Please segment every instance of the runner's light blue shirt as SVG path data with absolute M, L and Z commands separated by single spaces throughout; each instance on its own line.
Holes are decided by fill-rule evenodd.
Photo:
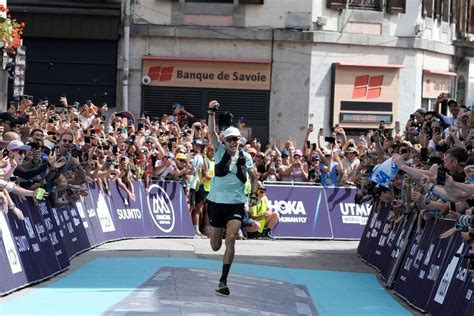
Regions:
M 239 151 L 231 159 L 231 163 L 229 169 L 229 173 L 223 177 L 214 176 L 211 181 L 211 188 L 207 198 L 209 200 L 216 203 L 233 204 L 245 203 L 247 199 L 245 193 L 245 184 L 240 181 L 237 176 L 237 166 L 236 164 L 239 157 Z M 243 152 L 246 162 L 246 169 L 248 174 L 253 173 L 254 164 L 251 157 L 247 152 Z M 215 154 L 215 161 L 216 165 L 221 161 L 226 151 L 224 144 L 220 144 Z

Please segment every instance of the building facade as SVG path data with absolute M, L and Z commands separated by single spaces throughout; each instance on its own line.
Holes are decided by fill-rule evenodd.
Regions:
M 328 130 L 338 123 L 354 135 L 365 129 L 377 127 L 382 119 L 390 129 L 399 121 L 403 124 L 414 110 L 420 107 L 430 108 L 439 93 L 447 93 L 469 105 L 474 102 L 474 49 L 472 44 L 474 29 L 474 0 L 427 0 L 417 1 L 395 0 L 141 0 L 122 0 L 115 80 L 113 105 L 139 115 L 145 111 L 151 116 L 170 114 L 173 103 L 181 103 L 197 117 L 206 117 L 207 102 L 215 98 L 221 102 L 222 110 L 233 114 L 234 122 L 243 118 L 247 126 L 246 135 L 261 138 L 264 142 L 273 138 L 278 145 L 287 138 L 294 138 L 301 147 L 305 129 L 310 125 Z M 95 7 L 112 9 L 119 1 L 93 0 Z M 18 12 L 23 12 L 21 1 L 11 1 Z M 95 14 L 103 14 L 105 10 L 95 10 Z M 25 41 L 32 37 L 25 31 Z M 26 88 L 28 94 L 29 81 L 27 73 Z M 77 38 L 85 31 L 73 33 Z M 88 1 L 81 1 L 84 8 Z

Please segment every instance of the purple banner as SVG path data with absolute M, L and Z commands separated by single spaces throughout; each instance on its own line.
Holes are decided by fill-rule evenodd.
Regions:
M 280 221 L 274 231 L 274 237 L 321 238 L 333 238 L 326 200 L 325 191 L 322 187 L 308 186 L 287 186 L 266 184 L 267 194 L 269 201 L 269 205 L 274 211 L 278 211 L 280 216 Z
M 25 221 L 20 221 L 10 212 L 7 217 L 0 210 L 0 294 L 5 294 L 15 289 L 48 277 L 68 267 L 70 258 L 81 252 L 104 242 L 117 239 L 133 237 L 163 236 L 178 237 L 193 237 L 194 233 L 183 188 L 181 182 L 156 182 L 150 188 L 150 194 L 146 196 L 142 183 L 134 181 L 135 200 L 132 199 L 113 182 L 109 184 L 110 191 L 103 193 L 94 185 L 89 186 L 89 195 L 80 202 L 60 208 L 52 208 L 46 201 L 35 205 L 31 199 L 21 200 L 12 195 L 16 205 L 25 214 Z
M 438 275 L 431 294 L 431 298 L 429 303 L 427 309 L 433 315 L 473 315 L 474 284 L 472 281 L 472 274 L 468 271 L 466 258 L 463 256 L 468 250 L 468 246 L 462 240 L 459 233 L 456 236 L 450 239 L 451 246 L 449 250 L 446 254 L 446 260 L 443 261 L 436 270 Z
M 142 193 L 145 197 L 143 198 L 144 202 L 143 209 L 148 210 L 145 214 L 145 235 L 150 236 L 185 237 L 194 237 L 194 232 L 184 191 L 181 183 L 174 181 L 161 181 L 150 184 L 149 193 L 146 197 L 142 187 Z
M 358 247 L 358 253 L 364 261 L 378 269 L 375 265 L 376 261 L 379 256 L 379 254 L 375 252 L 380 239 L 381 239 L 383 228 L 385 224 L 390 213 L 390 208 L 388 205 L 377 212 L 373 211 L 370 216 L 367 224 Z
M 333 234 L 333 239 L 355 239 L 360 240 L 363 231 L 371 212 L 371 204 L 365 203 L 359 205 L 354 202 L 357 189 L 349 187 L 325 188 L 326 193 L 328 209 L 332 226 Z
M 387 238 L 384 242 L 384 247 L 380 250 L 381 254 L 376 264 L 383 279 L 387 282 L 389 281 L 391 276 L 395 273 L 396 265 L 403 255 L 411 232 L 415 224 L 416 216 L 414 212 L 407 215 L 403 215 L 403 217 L 394 227 L 390 224 L 390 232 Z

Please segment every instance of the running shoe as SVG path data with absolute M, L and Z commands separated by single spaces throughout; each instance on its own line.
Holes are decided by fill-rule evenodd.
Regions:
M 221 295 L 228 296 L 230 293 L 230 291 L 227 285 L 226 285 L 222 282 L 220 282 L 218 287 L 215 290 L 216 294 Z

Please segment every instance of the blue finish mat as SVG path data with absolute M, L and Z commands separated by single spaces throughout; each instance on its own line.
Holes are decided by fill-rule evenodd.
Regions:
M 27 294 L 0 304 L 0 315 L 101 315 L 126 298 L 162 268 L 170 267 L 196 269 L 216 272 L 218 277 L 222 267 L 222 262 L 208 260 L 180 258 L 129 258 L 103 258 L 94 260 L 63 278 L 40 288 L 33 289 Z M 402 306 L 384 290 L 373 274 L 284 268 L 269 266 L 234 263 L 228 279 L 232 291 L 231 283 L 238 283 L 238 276 L 242 275 L 265 279 L 276 280 L 292 284 L 305 286 L 315 307 L 320 315 L 412 315 L 409 311 Z M 251 289 L 253 296 L 248 298 L 254 304 L 259 304 L 258 289 Z M 203 296 L 214 295 L 214 289 L 201 288 Z M 275 304 L 285 304 L 286 302 L 279 301 Z M 217 285 L 218 279 L 211 281 Z M 121 315 L 128 314 L 125 310 Z M 232 300 L 232 294 L 227 299 Z M 132 305 L 129 312 L 133 312 Z M 212 310 L 207 312 L 213 314 Z

